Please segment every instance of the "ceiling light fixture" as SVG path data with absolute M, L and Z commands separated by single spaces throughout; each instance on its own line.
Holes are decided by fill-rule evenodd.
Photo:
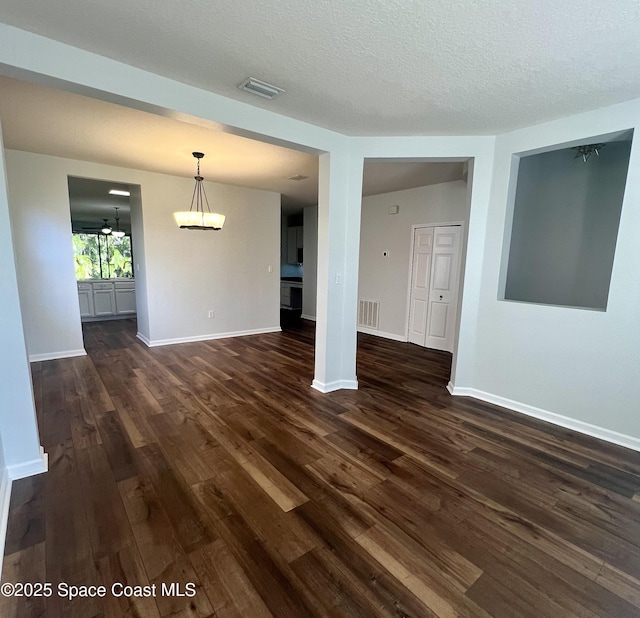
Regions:
M 288 178 L 289 180 L 294 181 L 300 181 L 308 179 L 309 177 L 304 175 L 298 174 Z
M 121 196 L 129 197 L 131 195 L 130 192 L 131 191 L 115 189 L 111 189 L 109 192 L 110 195 L 114 195 Z
M 597 144 L 591 144 L 574 147 L 573 146 L 572 150 L 576 151 L 574 158 L 582 157 L 583 161 L 585 164 L 594 152 L 599 157 L 599 150 L 603 148 L 607 144 L 601 143 Z
M 115 215 L 116 229 L 111 231 L 111 235 L 116 238 L 121 238 L 125 236 L 125 232 L 121 230 L 120 231 L 119 224 L 118 207 L 115 207 L 115 211 L 116 211 Z
M 202 182 L 204 179 L 200 174 L 200 161 L 205 155 L 200 152 L 193 152 L 192 154 L 197 160 L 197 175 L 194 177 L 196 181 L 192 198 L 191 203 L 190 211 L 182 211 L 174 213 L 174 218 L 176 222 L 181 229 L 201 230 L 220 230 L 223 226 L 225 219 L 224 215 L 211 212 L 205 190 Z M 205 202 L 207 207 L 207 212 L 204 211 Z
M 102 233 L 106 235 L 107 235 L 111 234 L 112 230 L 111 226 L 108 223 L 108 219 L 103 219 L 104 223 L 101 229 Z
M 267 99 L 274 99 L 286 90 L 276 86 L 262 81 L 252 77 L 249 77 L 240 84 L 239 83 L 238 88 Z

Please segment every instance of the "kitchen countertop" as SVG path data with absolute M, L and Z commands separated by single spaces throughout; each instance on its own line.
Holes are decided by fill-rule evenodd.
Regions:
M 121 277 L 117 278 L 111 278 L 91 279 L 87 279 L 77 280 L 78 283 L 82 283 L 105 282 L 128 281 L 135 281 L 135 278 L 131 277 Z
M 302 278 L 298 277 L 281 277 L 281 285 L 283 284 L 290 287 L 301 288 L 303 287 Z

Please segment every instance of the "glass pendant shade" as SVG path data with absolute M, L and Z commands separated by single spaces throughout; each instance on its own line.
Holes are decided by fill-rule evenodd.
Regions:
M 218 230 L 222 228 L 225 220 L 225 216 L 220 214 L 200 211 L 182 211 L 174 213 L 174 219 L 179 227 L 185 229 L 209 229 Z
M 112 236 L 117 238 L 121 238 L 125 236 L 125 232 L 120 230 L 113 230 L 111 233 Z
M 219 230 L 224 226 L 225 216 L 217 213 L 210 212 L 208 200 L 202 182 L 204 179 L 200 174 L 200 161 L 205 155 L 199 152 L 192 152 L 193 156 L 197 159 L 197 175 L 194 177 L 196 181 L 192 198 L 190 210 L 174 212 L 174 218 L 177 224 L 181 229 L 202 230 Z M 205 203 L 207 207 L 207 212 L 203 211 Z

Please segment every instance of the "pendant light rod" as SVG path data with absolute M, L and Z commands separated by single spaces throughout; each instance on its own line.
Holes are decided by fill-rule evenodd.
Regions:
M 125 236 L 125 232 L 120 230 L 119 225 L 118 207 L 114 207 L 116 212 L 115 215 L 116 229 L 112 230 L 111 235 L 116 238 L 121 238 Z

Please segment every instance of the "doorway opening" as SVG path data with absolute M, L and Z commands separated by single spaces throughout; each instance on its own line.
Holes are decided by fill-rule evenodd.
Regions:
M 75 267 L 81 322 L 137 318 L 136 285 L 134 259 L 135 251 L 132 220 L 138 215 L 134 207 L 138 202 L 135 196 L 140 196 L 140 186 L 124 183 L 68 176 L 68 185 Z
M 365 160 L 363 179 L 358 296 L 358 331 L 404 343 L 410 343 L 451 353 L 454 368 L 460 321 L 458 307 L 461 303 L 474 161 L 466 158 L 457 159 Z
M 318 205 L 318 156 L 305 155 L 305 175 L 298 174 L 289 178 L 293 186 L 290 194 L 282 195 L 281 210 L 280 286 L 280 326 L 282 330 L 294 329 L 313 326 L 316 316 Z

